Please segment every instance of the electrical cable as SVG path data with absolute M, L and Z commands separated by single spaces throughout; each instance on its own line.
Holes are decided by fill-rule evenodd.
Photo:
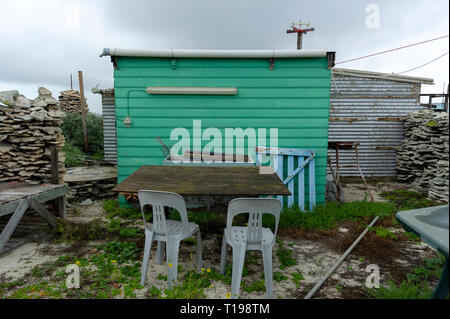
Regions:
M 397 73 L 394 74 L 397 75 L 398 75 L 406 73 L 412 71 L 416 70 L 434 62 L 444 56 L 448 54 L 449 54 L 450 51 L 447 51 L 447 52 L 432 60 L 424 64 L 414 68 L 410 69 L 409 70 Z
M 403 46 L 388 50 L 383 51 L 368 55 L 343 61 L 339 62 L 336 62 L 335 65 L 340 64 L 347 63 L 353 61 L 378 55 L 394 51 L 409 47 L 425 43 L 441 39 L 449 37 L 449 35 L 445 35 L 440 37 L 427 40 L 411 44 Z

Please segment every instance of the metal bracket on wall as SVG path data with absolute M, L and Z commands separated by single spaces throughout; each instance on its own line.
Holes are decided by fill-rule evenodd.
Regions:
M 274 58 L 270 58 L 270 71 L 273 71 L 274 69 Z
M 171 62 L 171 66 L 173 70 L 176 70 L 176 59 L 174 58 L 172 58 Z

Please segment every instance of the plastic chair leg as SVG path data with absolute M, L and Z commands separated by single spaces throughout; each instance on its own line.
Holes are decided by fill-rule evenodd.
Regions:
M 240 286 L 242 277 L 242 273 L 245 259 L 245 245 L 241 246 L 237 246 L 233 247 L 233 258 L 232 281 L 232 288 L 231 295 L 232 299 L 237 299 L 239 295 Z
M 270 246 L 263 246 L 262 251 L 262 253 L 264 265 L 265 283 L 266 287 L 267 298 L 272 299 L 273 299 L 273 280 L 272 259 L 272 247 Z
M 165 242 L 163 241 L 158 241 L 157 246 L 157 261 L 158 265 L 163 265 L 164 263 L 165 244 Z
M 201 238 L 200 229 L 196 234 L 197 255 L 197 259 L 198 271 L 201 272 L 202 268 L 202 249 Z
M 145 286 L 146 276 L 147 274 L 147 270 L 149 262 L 151 249 L 153 238 L 153 234 L 149 235 L 146 234 L 145 244 L 144 251 L 144 255 L 142 264 L 141 269 L 141 286 Z
M 180 242 L 176 240 L 169 240 L 166 244 L 166 249 L 168 269 L 168 279 L 169 289 L 173 289 L 172 288 L 175 282 L 176 284 L 177 279 L 178 257 L 179 250 L 179 246 Z
M 227 253 L 226 236 L 224 232 L 222 243 L 221 254 L 220 272 L 220 274 L 224 275 L 225 271 L 226 257 Z

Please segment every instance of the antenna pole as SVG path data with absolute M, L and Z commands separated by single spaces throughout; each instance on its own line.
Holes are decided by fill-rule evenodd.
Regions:
M 309 32 L 315 31 L 315 29 L 314 28 L 302 29 L 302 26 L 308 26 L 310 25 L 309 21 L 308 23 L 302 23 L 301 21 L 298 23 L 292 23 L 291 29 L 287 30 L 287 33 L 297 33 L 297 50 L 301 50 L 302 49 L 302 45 L 303 35 L 308 33 Z

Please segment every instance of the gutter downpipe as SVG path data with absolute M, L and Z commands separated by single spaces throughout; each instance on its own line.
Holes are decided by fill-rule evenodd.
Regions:
M 364 231 L 353 243 L 341 257 L 326 274 L 322 278 L 308 293 L 304 298 L 305 299 L 311 299 L 314 294 L 318 291 L 323 284 L 331 275 L 342 263 L 346 258 L 352 251 L 354 248 L 361 240 L 366 234 L 369 230 L 375 224 L 379 218 L 379 216 L 378 215 Z

